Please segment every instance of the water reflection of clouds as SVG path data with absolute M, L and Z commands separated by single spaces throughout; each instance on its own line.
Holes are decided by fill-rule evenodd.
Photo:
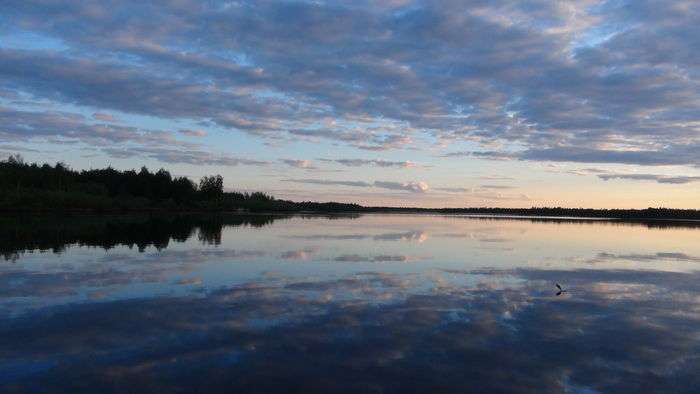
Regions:
M 87 256 L 86 260 L 58 264 L 51 262 L 38 265 L 13 265 L 0 270 L 0 308 L 9 313 L 18 313 L 26 309 L 39 308 L 47 305 L 107 298 L 113 295 L 123 298 L 136 296 L 144 291 L 143 285 L 150 284 L 153 290 L 166 291 L 169 286 L 208 286 L 201 274 L 209 267 L 229 263 L 246 263 L 255 264 L 265 257 L 282 261 L 315 261 L 319 263 L 398 263 L 429 259 L 429 257 L 419 257 L 400 254 L 380 254 L 372 255 L 346 254 L 319 256 L 321 248 L 316 245 L 287 251 L 278 254 L 272 251 L 221 248 L 174 250 L 170 249 L 157 252 L 135 253 L 110 252 L 98 257 Z M 224 274 L 236 283 L 235 270 Z M 16 298 L 22 298 L 22 302 L 16 303 Z
M 499 239 L 510 240 L 514 240 L 528 232 L 528 229 L 524 227 L 508 227 L 495 226 L 491 227 L 468 227 L 467 229 L 457 228 L 462 231 L 443 232 L 435 233 L 434 236 L 440 238 L 462 238 L 478 240 Z
M 600 391 L 690 391 L 699 384 L 698 339 L 700 332 L 700 274 L 613 270 L 483 270 L 412 275 L 369 272 L 334 278 L 291 278 L 278 275 L 263 281 L 212 291 L 200 296 L 160 297 L 75 305 L 36 312 L 14 320 L 0 320 L 0 382 L 0 389 L 75 391 L 88 386 L 92 391 L 181 390 L 259 392 L 358 392 L 370 387 L 381 392 L 420 391 L 424 392 L 485 391 L 560 392 L 574 388 Z M 552 283 L 559 280 L 582 290 L 564 298 L 554 296 Z
M 307 260 L 311 258 L 320 251 L 320 247 L 308 247 L 302 249 L 296 250 L 292 250 L 282 253 L 280 256 L 281 259 L 290 260 Z
M 20 305 L 7 299 L 22 297 L 24 302 L 40 306 L 57 302 L 66 302 L 55 297 L 69 297 L 79 301 L 85 291 L 88 299 L 100 298 L 136 284 L 149 284 L 167 285 L 168 279 L 178 275 L 195 273 L 201 265 L 228 262 L 240 262 L 253 261 L 266 255 L 265 251 L 251 250 L 217 249 L 190 249 L 186 250 L 164 250 L 159 252 L 134 254 L 124 253 L 109 253 L 90 262 L 77 262 L 73 264 L 43 265 L 36 267 L 17 266 L 0 270 L 0 305 L 7 310 Z M 194 278 L 181 278 L 175 283 L 184 284 Z
M 102 262 L 107 263 L 117 263 L 133 265 L 140 265 L 150 263 L 175 264 L 193 264 L 204 263 L 214 261 L 228 260 L 232 261 L 239 260 L 255 259 L 266 255 L 266 251 L 257 250 L 233 249 L 218 248 L 214 249 L 198 249 L 176 250 L 165 250 L 153 253 L 146 253 L 137 255 L 131 254 L 108 254 L 98 260 Z
M 428 239 L 428 233 L 422 230 L 412 230 L 405 232 L 398 232 L 374 234 L 362 234 L 358 233 L 348 234 L 322 234 L 300 235 L 295 235 L 289 236 L 289 238 L 309 240 L 362 240 L 385 241 L 402 241 L 422 243 Z
M 378 241 L 405 241 L 421 243 L 428 239 L 428 234 L 424 231 L 417 230 L 413 231 L 396 233 L 388 233 L 376 235 L 372 237 L 373 240 Z
M 343 262 L 406 262 L 416 258 L 404 255 L 381 255 L 367 256 L 356 254 L 347 254 L 336 257 L 332 261 Z
M 698 363 L 700 328 L 700 273 L 696 271 L 700 253 L 690 229 L 661 230 L 646 227 L 516 221 L 453 219 L 436 216 L 407 216 L 367 215 L 350 221 L 310 218 L 268 222 L 248 217 L 243 226 L 193 222 L 211 233 L 212 242 L 197 242 L 187 221 L 178 242 L 162 242 L 172 236 L 171 221 L 156 226 L 155 237 L 130 230 L 114 239 L 100 236 L 86 243 L 109 251 L 70 244 L 62 255 L 21 255 L 17 264 L 0 264 L 0 391 L 121 391 L 344 392 L 392 392 L 521 391 L 525 392 L 600 391 L 689 391 L 700 384 Z M 92 235 L 77 227 L 66 240 Z M 133 251 L 121 246 L 136 241 L 148 246 Z M 556 297 L 557 281 L 570 291 Z M 155 228 L 144 221 L 136 229 Z
M 492 243 L 505 243 L 512 242 L 515 240 L 510 238 L 509 238 L 489 237 L 487 238 L 479 238 L 478 240 L 479 242 Z

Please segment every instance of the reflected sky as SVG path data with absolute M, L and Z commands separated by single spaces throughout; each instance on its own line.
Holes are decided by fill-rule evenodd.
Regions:
M 285 216 L 260 219 L 218 218 L 213 222 L 200 218 L 179 218 L 180 228 L 167 221 L 157 228 L 179 229 L 177 236 L 160 233 L 159 242 L 129 243 L 130 238 L 114 230 L 126 222 L 109 226 L 112 243 L 93 226 L 89 242 L 74 228 L 51 242 L 64 245 L 41 252 L 28 246 L 41 244 L 41 239 L 1 245 L 7 258 L 0 262 L 0 392 L 102 392 L 165 391 L 314 392 L 448 392 L 478 390 L 517 392 L 597 392 L 662 391 L 691 392 L 700 385 L 700 245 L 700 229 L 605 222 L 503 220 L 421 215 L 365 215 L 348 217 Z M 126 221 L 128 230 L 153 227 L 153 218 Z M 23 232 L 19 220 L 2 231 Z M 557 296 L 554 284 L 559 283 L 568 291 Z

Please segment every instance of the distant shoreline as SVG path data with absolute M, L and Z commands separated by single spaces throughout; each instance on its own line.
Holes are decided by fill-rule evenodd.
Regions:
M 386 213 L 461 215 L 541 219 L 550 218 L 566 219 L 571 218 L 596 220 L 691 221 L 700 221 L 700 210 L 690 209 L 651 208 L 641 209 L 603 209 L 548 207 L 514 208 L 480 207 L 446 208 L 390 207 L 383 206 L 367 207 L 351 203 L 282 200 L 262 192 L 240 192 L 224 191 L 222 175 L 203 176 L 198 184 L 185 177 L 174 177 L 165 168 L 154 172 L 146 168 L 122 171 L 111 168 L 75 171 L 60 163 L 53 166 L 48 164 L 26 163 L 20 156 L 16 155 L 0 162 L 0 212 L 30 214 L 59 213 L 109 214 L 120 213 L 287 213 L 307 213 L 324 214 L 347 213 L 355 214 L 370 213 Z
M 606 209 L 554 208 L 412 208 L 390 207 L 360 207 L 359 209 L 349 210 L 224 210 L 213 209 L 209 210 L 142 208 L 133 209 L 129 208 L 102 209 L 80 208 L 30 209 L 0 209 L 2 213 L 13 215 L 106 215 L 151 215 L 169 214 L 188 215 L 210 214 L 215 215 L 330 215 L 337 216 L 362 214 L 421 215 L 431 215 L 494 219 L 525 219 L 563 221 L 567 220 L 580 221 L 594 221 L 598 222 L 611 221 L 634 222 L 683 222 L 700 224 L 700 211 L 690 210 L 660 209 L 649 208 L 645 209 L 618 209 L 610 210 Z M 571 211 L 581 211 L 581 216 Z M 567 211 L 557 215 L 555 211 Z M 516 211 L 520 213 L 509 213 L 505 211 Z M 546 210 L 547 214 L 539 213 Z M 321 205 L 326 203 L 312 203 Z M 662 217 L 663 212 L 668 215 Z

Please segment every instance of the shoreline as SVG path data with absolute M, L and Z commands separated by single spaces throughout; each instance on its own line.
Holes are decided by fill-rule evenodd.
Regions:
M 113 209 L 108 210 L 82 209 L 0 209 L 0 213 L 12 216 L 36 215 L 41 216 L 111 216 L 134 215 L 165 215 L 169 214 L 184 215 L 234 215 L 267 216 L 285 215 L 300 216 L 307 215 L 330 216 L 359 215 L 424 215 L 447 216 L 490 219 L 539 220 L 564 221 L 615 222 L 644 222 L 695 223 L 700 226 L 700 219 L 668 216 L 667 217 L 627 216 L 599 216 L 563 214 L 562 215 L 529 213 L 523 214 L 493 212 L 489 213 L 477 212 L 479 210 L 511 210 L 507 208 L 402 208 L 386 207 L 379 208 L 368 207 L 359 210 L 337 211 L 311 210 L 258 210 L 254 211 L 240 210 L 191 210 L 146 208 L 140 209 Z M 617 210 L 598 210 L 580 209 L 589 212 L 597 212 L 602 213 Z M 644 212 L 648 210 L 618 210 L 627 212 L 634 211 Z M 538 210 L 526 208 L 522 209 L 512 209 L 520 211 Z

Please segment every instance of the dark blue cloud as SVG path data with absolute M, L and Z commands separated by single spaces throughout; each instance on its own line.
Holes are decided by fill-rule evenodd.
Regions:
M 492 147 L 497 142 L 507 147 L 494 153 L 504 158 L 521 157 L 534 160 L 642 164 L 699 164 L 682 147 L 700 145 L 697 108 L 700 104 L 699 5 L 693 1 L 575 1 L 563 3 L 536 0 L 487 2 L 483 1 L 309 2 L 304 1 L 174 2 L 49 2 L 26 0 L 0 3 L 3 27 L 0 33 L 27 31 L 61 44 L 61 49 L 0 49 L 0 88 L 6 98 L 18 92 L 58 102 L 172 119 L 203 121 L 273 140 L 299 137 L 328 139 L 370 151 L 406 147 L 416 135 L 427 135 L 443 141 L 472 141 Z

